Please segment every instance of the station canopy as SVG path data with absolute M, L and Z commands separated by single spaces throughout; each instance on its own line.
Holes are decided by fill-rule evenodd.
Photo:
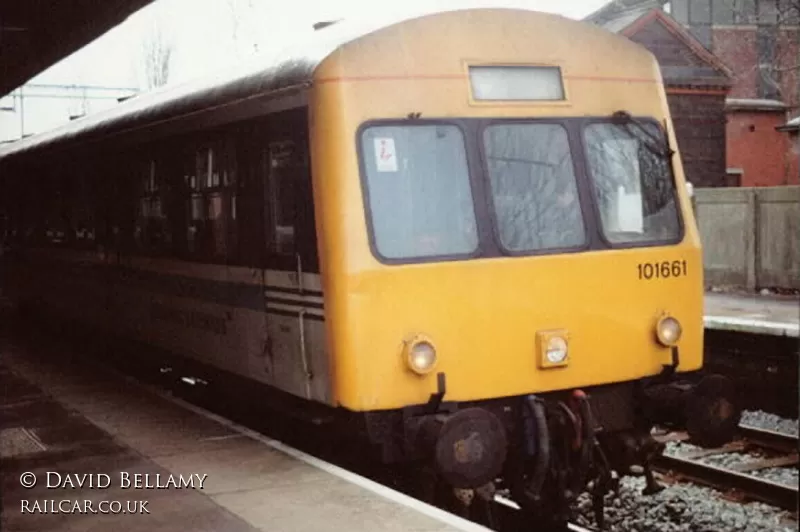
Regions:
M 132 14 L 152 2 L 152 0 L 77 0 L 62 1 L 43 0 L 1 0 L 0 5 L 0 96 L 7 94 L 41 72 L 99 37 L 122 22 Z

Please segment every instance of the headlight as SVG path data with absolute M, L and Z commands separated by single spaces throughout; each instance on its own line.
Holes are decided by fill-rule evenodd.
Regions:
M 547 360 L 550 364 L 559 364 L 566 360 L 568 352 L 568 346 L 566 340 L 560 336 L 550 337 L 548 342 L 545 355 Z
M 678 320 L 672 317 L 663 317 L 658 321 L 656 328 L 656 334 L 659 342 L 663 345 L 669 347 L 674 346 L 680 338 L 682 333 L 682 328 Z
M 432 343 L 426 340 L 419 340 L 411 343 L 407 349 L 407 363 L 410 369 L 417 374 L 422 375 L 429 373 L 435 367 L 437 359 L 436 351 Z
M 569 335 L 567 329 L 557 329 L 559 330 L 537 331 L 537 364 L 539 368 L 543 369 L 563 367 L 569 364 Z

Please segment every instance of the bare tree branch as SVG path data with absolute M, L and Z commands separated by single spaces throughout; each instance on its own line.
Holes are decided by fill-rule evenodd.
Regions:
M 800 63 L 786 67 L 782 68 L 773 68 L 773 72 L 781 73 L 793 71 L 800 71 Z
M 251 49 L 256 53 L 258 50 L 258 44 L 246 30 L 243 40 L 242 23 L 243 21 L 247 31 L 247 24 L 254 15 L 254 5 L 253 0 L 225 0 L 230 12 L 233 26 L 232 29 L 232 37 L 237 55 L 240 53 L 239 47 L 245 39 L 244 45 L 245 49 Z
M 160 25 L 155 23 L 143 43 L 143 55 L 145 75 L 147 88 L 151 89 L 165 85 L 169 79 L 170 67 L 173 49 L 173 45 L 166 37 Z
M 800 75 L 800 56 L 794 58 L 800 51 L 800 31 L 797 26 L 800 22 L 800 0 L 728 0 L 723 3 L 730 10 L 735 24 L 757 25 L 754 45 L 758 51 L 757 60 L 752 67 L 737 72 L 741 76 L 748 76 L 755 73 L 760 81 L 761 86 L 768 88 L 766 96 L 771 93 L 795 107 L 800 104 L 800 87 L 796 90 L 788 86 L 787 76 Z

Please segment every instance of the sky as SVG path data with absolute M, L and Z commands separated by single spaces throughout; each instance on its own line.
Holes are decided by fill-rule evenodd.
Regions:
M 36 86 L 24 88 L 23 114 L 19 108 L 19 98 L 8 96 L 0 99 L 0 142 L 19 138 L 22 126 L 26 134 L 46 131 L 69 121 L 70 115 L 91 114 L 116 105 L 116 97 L 133 94 L 132 90 L 145 90 L 146 80 L 143 57 L 145 44 L 158 34 L 172 46 L 172 55 L 168 85 L 176 84 L 211 73 L 272 50 L 313 31 L 314 22 L 381 14 L 401 8 L 424 12 L 461 7 L 519 7 L 554 13 L 580 19 L 605 4 L 607 0 L 405 0 L 390 2 L 375 0 L 291 0 L 287 2 L 274 0 L 156 0 L 112 30 L 30 80 L 27 84 L 99 86 L 130 90 L 68 89 Z M 69 98 L 49 98 L 40 96 L 55 93 Z

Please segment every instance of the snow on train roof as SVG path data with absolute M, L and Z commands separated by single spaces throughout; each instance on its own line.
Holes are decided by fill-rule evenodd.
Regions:
M 127 100 L 108 110 L 81 118 L 52 130 L 17 141 L 10 145 L 0 148 L 0 158 L 19 154 L 60 142 L 91 136 L 98 136 L 126 129 L 137 124 L 184 115 L 191 112 L 256 94 L 261 94 L 309 82 L 317 65 L 342 44 L 380 28 L 376 26 L 364 28 L 342 22 L 312 33 L 305 41 L 298 42 L 271 55 L 261 56 L 239 67 L 218 72 L 213 75 L 193 80 L 179 85 L 162 87 Z
M 427 15 L 456 11 L 469 11 L 469 9 L 442 9 L 435 13 L 422 12 L 386 15 L 367 21 L 341 21 L 308 35 L 305 40 L 294 43 L 270 56 L 261 56 L 243 66 L 222 71 L 214 75 L 173 86 L 166 86 L 130 99 L 109 110 L 81 118 L 52 130 L 17 141 L 0 148 L 0 160 L 66 141 L 95 137 L 123 131 L 139 124 L 176 117 L 217 105 L 294 86 L 310 83 L 314 72 L 319 63 L 341 46 L 360 37 L 394 24 Z

